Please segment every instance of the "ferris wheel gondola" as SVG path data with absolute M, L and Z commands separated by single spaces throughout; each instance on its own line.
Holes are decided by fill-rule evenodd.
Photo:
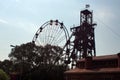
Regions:
M 44 23 L 44 24 L 40 26 L 40 27 L 35 34 L 32 41 L 35 45 L 40 46 L 52 45 L 53 46 L 58 46 L 63 49 L 62 50 L 59 54 L 61 55 L 56 56 L 56 62 L 58 61 L 57 58 L 58 60 L 58 56 L 60 60 L 61 58 L 63 62 L 61 63 L 67 62 L 64 60 L 68 60 L 67 58 L 69 57 L 69 53 L 66 53 L 70 46 L 66 43 L 68 43 L 69 35 L 68 31 L 64 24 L 62 23 L 64 22 L 60 22 L 57 20 L 51 20 Z
M 35 34 L 32 41 L 34 43 L 37 45 L 40 45 L 45 46 L 46 44 L 50 44 L 51 45 L 63 47 L 69 37 L 68 31 L 67 30 L 63 23 L 64 22 L 60 22 L 57 20 L 51 20 L 46 22 L 41 26 L 40 27 Z

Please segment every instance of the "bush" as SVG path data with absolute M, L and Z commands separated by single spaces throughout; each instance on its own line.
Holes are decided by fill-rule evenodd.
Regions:
M 7 74 L 1 69 L 0 70 L 0 80 L 9 80 L 9 78 Z

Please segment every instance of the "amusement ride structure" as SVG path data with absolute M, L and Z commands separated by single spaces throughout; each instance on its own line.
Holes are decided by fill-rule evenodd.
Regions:
M 47 44 L 59 46 L 61 47 L 65 44 L 69 37 L 69 34 L 66 28 L 63 23 L 64 22 L 60 22 L 57 20 L 51 20 L 46 22 L 41 26 L 40 27 L 36 33 L 35 34 L 32 41 L 34 43 L 37 45 L 43 45 L 43 46 Z
M 86 5 L 86 9 L 80 11 L 80 25 L 78 26 L 76 26 L 70 29 L 71 31 L 71 35 L 69 36 L 67 29 L 62 22 L 60 22 L 57 20 L 51 20 L 45 23 L 39 28 L 34 37 L 32 42 L 38 45 L 38 41 L 39 43 L 39 44 L 44 46 L 44 45 L 48 44 L 58 46 L 62 48 L 62 51 L 60 51 L 60 55 L 56 56 L 56 61 L 54 62 L 59 62 L 59 60 L 62 60 L 61 64 L 62 63 L 64 63 L 68 65 L 71 69 L 67 71 L 65 71 L 64 76 L 65 76 L 65 80 L 119 80 L 120 78 L 120 53 L 112 55 L 96 56 L 95 39 L 95 32 L 94 34 L 95 27 L 93 27 L 97 24 L 93 23 L 93 11 L 88 9 L 89 5 Z
M 63 23 L 64 22 L 61 22 L 57 20 L 51 20 L 46 22 L 41 26 L 40 27 L 35 34 L 32 41 L 35 45 L 40 46 L 40 45 L 44 46 L 48 45 L 52 46 L 56 46 L 57 48 L 57 46 L 61 48 L 62 49 L 66 48 L 66 46 L 64 46 L 69 38 L 69 34 L 67 29 Z M 66 54 L 63 55 L 62 52 L 64 51 L 59 51 L 61 52 L 57 52 L 58 54 L 54 60 L 55 60 L 54 64 L 59 63 L 59 60 L 63 62 L 60 62 L 60 64 L 64 63 L 64 57 L 60 57 L 65 55 Z M 54 50 L 53 51 L 54 53 Z
M 86 9 L 81 11 L 80 14 L 80 25 L 72 28 L 70 29 L 72 33 L 69 37 L 69 34 L 67 28 L 65 27 L 63 23 L 58 21 L 59 20 L 51 20 L 44 23 L 38 30 L 35 34 L 32 41 L 34 43 L 37 45 L 43 45 L 43 46 L 47 44 L 53 45 L 60 46 L 63 50 L 59 56 L 62 60 L 63 59 L 66 64 L 70 64 L 72 69 L 76 64 L 76 63 L 78 60 L 83 58 L 96 56 L 95 41 L 94 28 L 95 30 L 94 26 L 97 24 L 93 23 L 93 12 L 89 10 L 88 9 L 88 5 L 86 5 Z

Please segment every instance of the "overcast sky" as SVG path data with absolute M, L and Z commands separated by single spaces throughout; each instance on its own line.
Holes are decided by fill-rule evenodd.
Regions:
M 0 51 L 0 60 L 8 59 L 8 54 L 10 53 L 11 49 L 10 45 L 18 45 L 32 41 L 32 39 L 35 33 L 42 24 L 47 21 L 53 19 L 57 19 L 61 21 L 63 21 L 64 24 L 70 32 L 70 30 L 68 29 L 74 25 L 78 26 L 80 24 L 79 21 L 79 12 L 84 9 L 86 4 L 90 4 L 90 9 L 93 10 L 94 18 L 94 22 L 98 23 L 97 24 L 95 31 L 96 49 L 97 55 L 104 55 L 115 54 L 119 52 L 120 52 L 120 27 L 120 12 L 119 7 L 120 9 L 120 0 L 0 0 L 0 46 L 1 44 Z

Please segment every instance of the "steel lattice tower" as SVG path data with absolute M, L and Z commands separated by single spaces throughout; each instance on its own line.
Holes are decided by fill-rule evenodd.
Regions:
M 77 57 L 78 55 L 80 60 L 80 58 L 85 58 L 89 56 L 94 57 L 92 56 L 96 56 L 95 42 L 94 27 L 94 26 L 97 24 L 93 23 L 93 12 L 87 9 L 83 10 L 80 12 L 80 26 L 75 27 L 71 28 L 73 34 L 71 35 L 75 37 L 74 38 L 73 44 L 74 42 L 73 50 L 71 54 L 71 56 L 74 60 L 74 58 L 77 53 Z

